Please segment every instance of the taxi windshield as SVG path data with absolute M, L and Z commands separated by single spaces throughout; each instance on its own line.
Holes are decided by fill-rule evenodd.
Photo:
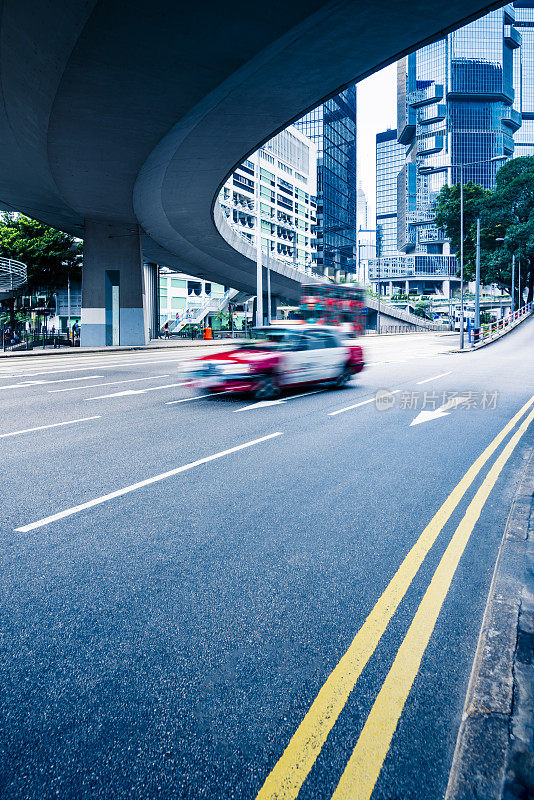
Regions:
M 251 341 L 243 346 L 247 349 L 253 348 L 275 350 L 293 350 L 297 348 L 302 338 L 301 332 L 290 329 L 283 329 L 278 328 L 274 329 L 256 329 L 251 332 Z

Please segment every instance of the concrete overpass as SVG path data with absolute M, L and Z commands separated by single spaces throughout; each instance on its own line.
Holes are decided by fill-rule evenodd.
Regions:
M 266 7 L 241 0 L 228 4 L 206 0 L 196 4 L 140 0 L 55 0 L 51 5 L 32 0 L 4 0 L 1 10 L 0 61 L 2 104 L 0 108 L 1 204 L 85 238 L 82 332 L 83 344 L 103 344 L 119 338 L 121 345 L 144 342 L 142 259 L 157 261 L 254 293 L 255 267 L 248 254 L 234 249 L 216 214 L 215 201 L 219 187 L 237 163 L 283 127 L 341 88 L 498 5 L 478 0 L 450 0 L 448 4 L 389 0 L 367 3 L 357 0 L 272 2 Z M 274 267 L 272 292 L 294 300 L 298 292 L 299 273 Z

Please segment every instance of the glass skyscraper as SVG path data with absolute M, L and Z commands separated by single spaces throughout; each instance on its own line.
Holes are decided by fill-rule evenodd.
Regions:
M 521 38 L 514 24 L 515 14 L 512 4 L 492 12 L 432 44 L 422 48 L 399 62 L 398 91 L 398 140 L 406 146 L 407 155 L 406 162 L 398 178 L 398 247 L 405 252 L 447 253 L 448 244 L 443 234 L 433 224 L 435 199 L 443 185 L 459 182 L 459 164 L 482 163 L 464 168 L 464 179 L 491 188 L 500 164 L 489 160 L 499 156 L 512 157 L 514 152 L 514 134 L 521 125 L 520 98 L 514 92 L 514 52 L 520 48 Z M 517 74 L 521 58 L 515 56 Z
M 534 2 L 530 0 L 518 0 L 514 4 L 516 18 L 515 25 L 521 36 L 521 47 L 514 51 L 514 85 L 516 101 L 516 108 L 521 111 L 522 121 L 521 126 L 514 136 L 515 146 L 514 156 L 534 156 Z
M 404 164 L 406 155 L 406 146 L 397 141 L 397 129 L 377 134 L 376 140 L 376 257 L 388 256 L 397 252 L 397 184 L 398 176 Z
M 307 114 L 294 125 L 316 144 L 318 152 L 317 185 L 317 221 L 316 230 L 317 250 L 315 256 L 317 266 L 323 269 L 324 273 L 334 277 L 339 273 L 355 273 L 356 266 L 357 239 L 356 235 L 357 197 L 356 168 L 356 86 L 350 87 Z

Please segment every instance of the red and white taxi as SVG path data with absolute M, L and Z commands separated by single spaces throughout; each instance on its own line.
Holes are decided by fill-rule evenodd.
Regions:
M 198 358 L 184 364 L 185 375 L 191 386 L 210 392 L 252 392 L 258 400 L 276 398 L 282 389 L 302 386 L 314 383 L 330 383 L 341 388 L 351 379 L 352 375 L 361 371 L 364 365 L 362 348 L 354 342 L 344 339 L 340 328 L 314 325 L 300 325 L 296 327 L 268 327 L 255 329 L 251 339 L 236 349 Z

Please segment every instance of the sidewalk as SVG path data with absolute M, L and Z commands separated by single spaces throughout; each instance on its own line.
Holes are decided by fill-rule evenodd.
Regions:
M 53 348 L 52 346 L 42 349 L 14 351 L 0 351 L 0 358 L 29 357 L 60 355 L 70 356 L 75 355 L 97 353 L 124 352 L 166 349 L 183 349 L 214 346 L 218 347 L 231 345 L 236 346 L 245 340 L 236 338 L 221 338 L 210 340 L 197 339 L 161 340 L 153 340 L 148 345 L 128 346 L 86 347 Z
M 534 451 L 531 451 L 507 523 L 497 562 L 477 648 L 445 800 L 527 800 L 534 797 Z

